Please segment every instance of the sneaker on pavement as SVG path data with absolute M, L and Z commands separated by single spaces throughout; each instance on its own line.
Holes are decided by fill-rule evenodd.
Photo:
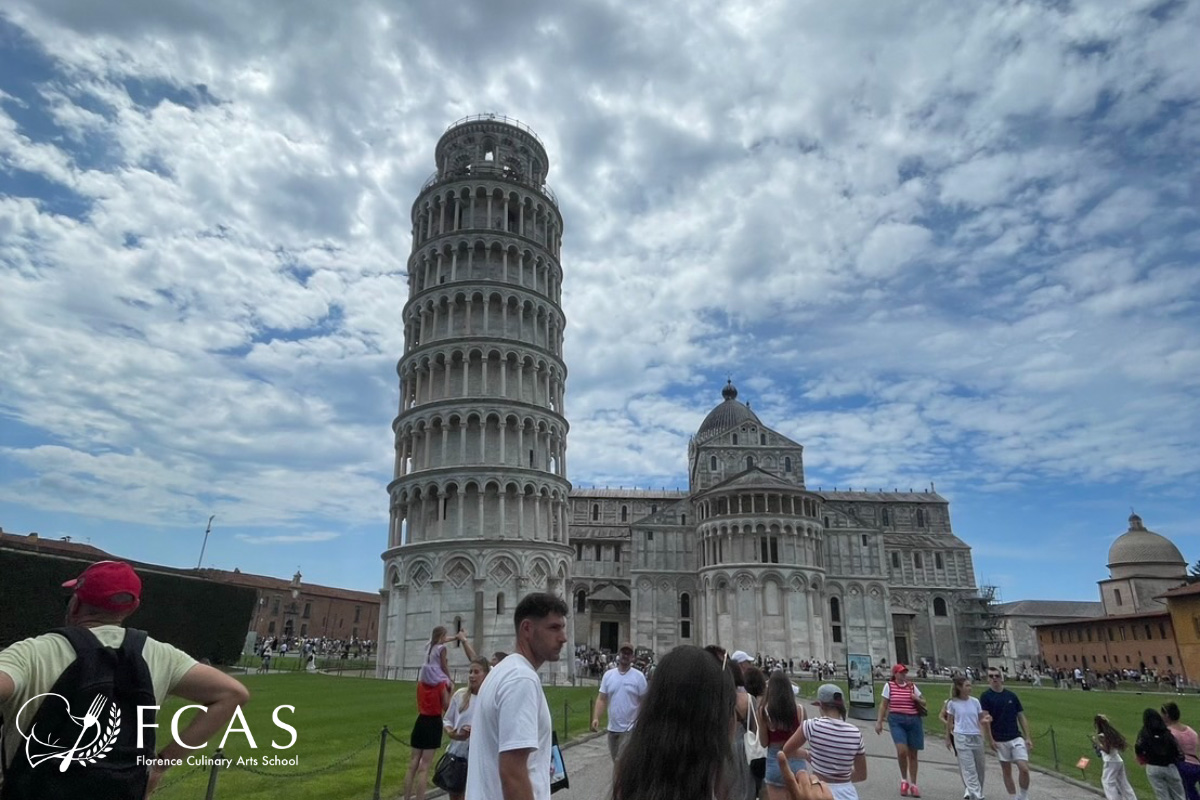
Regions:
M 910 787 L 910 784 L 905 780 L 900 781 L 900 796 L 908 796 Z
M 910 796 L 916 798 L 920 798 L 921 796 L 918 786 L 913 782 L 909 787 Z

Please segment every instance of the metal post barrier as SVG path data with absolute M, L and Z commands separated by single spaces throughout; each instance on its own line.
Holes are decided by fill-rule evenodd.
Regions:
M 214 800 L 215 796 L 220 766 L 219 763 L 223 758 L 222 750 L 218 748 L 213 757 L 213 764 L 210 770 L 208 782 L 205 796 L 205 800 Z
M 1055 732 L 1052 725 L 1049 730 L 1051 740 L 1055 772 L 1059 771 L 1060 767 L 1058 751 Z
M 380 800 L 381 796 L 381 789 L 385 757 L 386 744 L 389 732 L 386 724 L 382 730 L 380 736 L 380 747 L 377 767 L 377 771 L 372 800 Z

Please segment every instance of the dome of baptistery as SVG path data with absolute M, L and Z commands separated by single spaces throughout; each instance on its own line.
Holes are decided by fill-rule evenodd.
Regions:
M 1137 565 L 1173 565 L 1186 566 L 1186 562 L 1178 548 L 1167 538 L 1144 527 L 1142 520 L 1138 515 L 1134 514 L 1129 517 L 1129 529 L 1115 540 L 1110 549 L 1108 557 L 1108 568 Z
M 701 437 L 707 434 L 714 434 L 745 422 L 762 423 L 749 407 L 736 399 L 738 394 L 730 379 L 722 390 L 723 401 L 709 412 L 697 432 L 697 437 Z

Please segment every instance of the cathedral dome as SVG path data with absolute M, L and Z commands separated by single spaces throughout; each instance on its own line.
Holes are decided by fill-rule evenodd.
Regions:
M 752 410 L 746 405 L 736 400 L 738 393 L 730 380 L 722 390 L 723 402 L 718 405 L 707 415 L 697 432 L 698 437 L 717 433 L 745 422 L 761 423 Z
M 1110 549 L 1108 559 L 1108 568 L 1155 565 L 1159 566 L 1176 565 L 1182 568 L 1186 567 L 1186 562 L 1178 548 L 1167 538 L 1144 527 L 1142 519 L 1134 513 L 1129 519 L 1129 529 L 1114 541 Z

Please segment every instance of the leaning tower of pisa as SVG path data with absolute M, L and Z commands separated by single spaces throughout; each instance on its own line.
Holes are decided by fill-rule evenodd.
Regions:
M 552 591 L 565 597 L 572 552 L 567 542 L 566 420 L 563 411 L 566 371 L 562 357 L 564 317 L 561 305 L 562 270 L 559 261 L 562 221 L 554 195 L 545 182 L 549 162 L 544 145 L 533 131 L 515 120 L 486 114 L 451 124 L 435 146 L 436 171 L 423 185 L 412 207 L 412 251 L 408 263 L 409 297 L 402 313 L 406 345 L 397 365 L 401 401 L 394 424 L 395 476 L 389 485 L 390 521 L 386 551 L 379 658 L 379 675 L 412 679 L 423 660 L 432 627 L 466 630 L 481 655 L 512 648 L 512 613 L 518 599 L 530 590 Z M 451 666 L 466 663 L 451 650 Z

